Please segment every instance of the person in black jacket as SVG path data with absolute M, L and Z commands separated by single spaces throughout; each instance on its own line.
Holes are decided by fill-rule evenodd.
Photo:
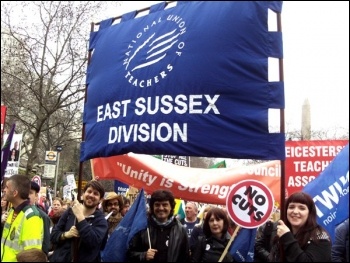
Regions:
M 346 219 L 346 220 L 336 226 L 335 231 L 335 238 L 331 251 L 332 262 L 349 262 L 349 218 Z
M 234 260 L 229 253 L 224 254 L 224 251 L 231 237 L 228 232 L 229 221 L 226 213 L 220 208 L 214 207 L 209 210 L 205 218 L 203 226 L 203 230 L 204 236 L 200 236 L 194 246 L 191 255 L 191 262 L 219 262 L 220 258 L 222 260 L 220 262 L 234 262 Z
M 205 218 L 208 212 L 213 206 L 212 205 L 208 205 L 204 207 L 202 218 L 199 223 L 195 225 L 192 231 L 190 241 L 190 251 L 192 251 L 194 246 L 197 241 L 199 237 L 200 236 L 204 235 L 203 230 L 203 226 Z
M 288 197 L 285 206 L 286 221 L 278 220 L 277 225 L 276 237 L 274 238 L 272 247 L 269 255 L 266 260 L 270 262 L 331 262 L 331 242 L 330 237 L 326 230 L 317 223 L 316 207 L 312 198 L 309 194 L 302 192 L 296 192 Z
M 275 239 L 277 230 L 277 222 L 273 222 L 272 220 L 268 220 L 262 227 L 261 233 L 256 239 L 254 247 L 254 262 L 268 262 L 268 258 L 272 247 L 273 245 L 273 240 Z
M 175 200 L 173 194 L 168 190 L 156 190 L 151 196 L 149 207 L 148 228 L 139 232 L 131 240 L 127 253 L 127 258 L 129 262 L 144 262 L 148 261 L 157 262 L 188 262 L 189 256 L 189 243 L 186 230 L 178 220 L 174 217 Z

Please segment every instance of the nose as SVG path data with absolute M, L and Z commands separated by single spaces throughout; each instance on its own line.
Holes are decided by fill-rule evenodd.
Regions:
M 298 213 L 298 209 L 296 208 L 295 207 L 292 211 L 292 213 Z

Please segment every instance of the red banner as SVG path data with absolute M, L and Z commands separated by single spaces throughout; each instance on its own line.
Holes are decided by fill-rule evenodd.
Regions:
M 115 156 L 104 158 L 98 158 L 91 160 L 95 178 L 105 180 L 117 180 L 139 189 L 144 188 L 145 191 L 151 193 L 155 190 L 161 188 L 167 188 L 173 192 L 176 198 L 206 203 L 225 204 L 228 193 L 235 184 L 243 180 L 257 180 L 263 183 L 271 190 L 278 205 L 280 202 L 280 161 L 271 161 L 253 165 L 230 168 L 211 169 L 199 168 L 192 168 L 180 166 L 165 162 L 149 155 L 129 153 L 129 154 Z M 285 173 L 286 177 L 286 194 L 289 196 L 292 192 L 301 191 L 303 187 L 321 173 L 348 142 L 348 140 L 320 140 L 316 141 L 286 141 L 286 169 Z
M 273 192 L 275 200 L 279 202 L 280 198 L 280 161 L 272 161 L 249 166 L 244 166 L 233 168 L 208 169 L 202 168 L 192 168 L 180 166 L 165 162 L 149 155 L 129 153 L 127 154 L 103 158 L 97 158 L 92 160 L 92 165 L 94 172 L 95 179 L 119 180 L 129 185 L 139 189 L 143 188 L 147 192 L 151 193 L 156 190 L 162 188 L 171 190 L 176 198 L 200 202 L 225 205 L 227 196 L 231 188 L 237 183 L 243 180 L 257 180 L 263 183 Z
M 288 196 L 297 191 L 301 191 L 306 184 L 317 177 L 329 164 L 342 149 L 348 144 L 349 140 L 316 140 L 312 141 L 286 141 L 286 179 L 285 184 Z
M 2 141 L 4 129 L 5 124 L 6 114 L 7 107 L 3 105 L 1 105 L 1 141 Z

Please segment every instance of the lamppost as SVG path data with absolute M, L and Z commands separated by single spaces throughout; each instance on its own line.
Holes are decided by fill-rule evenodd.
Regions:
M 57 145 L 56 147 L 57 155 L 56 173 L 55 177 L 54 192 L 54 197 L 57 197 L 57 184 L 58 176 L 59 168 L 60 152 L 62 151 L 62 147 L 61 145 Z

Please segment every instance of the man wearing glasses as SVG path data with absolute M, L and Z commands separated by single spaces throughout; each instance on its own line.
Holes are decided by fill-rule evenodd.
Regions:
M 120 222 L 122 218 L 121 211 L 123 208 L 123 199 L 121 195 L 118 195 L 114 192 L 109 192 L 102 203 L 103 213 L 104 211 L 108 224 L 108 238 L 112 232 L 113 232 Z

